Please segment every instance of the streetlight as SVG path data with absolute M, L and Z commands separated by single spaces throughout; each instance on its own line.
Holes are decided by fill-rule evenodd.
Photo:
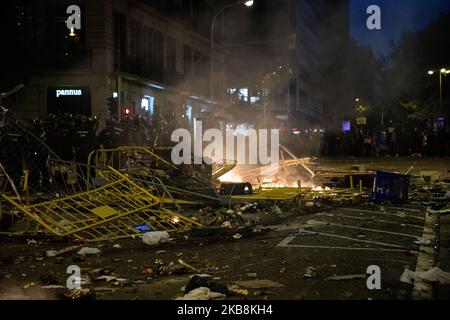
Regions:
M 227 9 L 233 6 L 240 5 L 246 5 L 244 6 L 249 7 L 253 6 L 254 2 L 253 0 L 244 1 L 242 0 L 223 6 L 220 10 L 217 11 L 213 17 L 211 25 L 211 32 L 210 37 L 211 47 L 211 51 L 210 74 L 210 94 L 211 106 L 215 105 L 214 104 L 214 61 L 215 41 L 215 24 L 218 17 Z
M 445 75 L 443 76 L 450 74 L 450 70 L 445 68 L 441 68 L 440 70 L 429 70 L 427 74 L 431 76 L 435 74 L 433 73 L 439 72 L 439 81 L 440 99 L 440 112 L 442 112 L 442 76 Z

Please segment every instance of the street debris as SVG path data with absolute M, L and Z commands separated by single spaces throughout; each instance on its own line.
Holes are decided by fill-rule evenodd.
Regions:
M 424 245 L 427 246 L 431 244 L 431 240 L 430 239 L 426 239 L 421 237 L 418 237 L 416 241 L 413 242 L 420 245 Z
M 277 282 L 275 282 L 271 280 L 247 280 L 245 281 L 233 281 L 233 283 L 241 287 L 248 289 L 254 289 L 273 288 L 278 288 L 283 287 L 285 286 Z
M 237 285 L 233 284 L 229 286 L 228 285 L 228 290 L 229 294 L 232 294 L 240 296 L 247 296 L 249 295 L 249 291 L 246 289 L 244 289 Z
M 149 245 L 157 245 L 161 243 L 166 243 L 169 241 L 170 237 L 167 231 L 152 231 L 151 232 L 147 232 L 142 236 L 142 240 L 144 244 Z
M 209 288 L 205 287 L 201 287 L 194 289 L 188 293 L 181 297 L 176 298 L 176 300 L 210 300 L 223 299 L 226 297 L 224 294 L 216 292 L 212 292 Z
M 221 284 L 213 282 L 209 282 L 208 277 L 198 276 L 200 275 L 194 275 L 186 286 L 184 290 L 184 296 L 176 299 L 177 300 L 205 300 L 220 299 L 224 299 L 228 293 L 228 287 Z
M 123 278 L 119 278 L 115 276 L 103 275 L 98 277 L 97 277 L 93 280 L 98 281 L 102 281 L 118 283 L 123 283 L 127 282 L 127 280 Z
M 427 271 L 421 272 L 414 272 L 406 268 L 400 278 L 400 282 L 411 284 L 415 281 L 422 281 L 430 283 L 450 284 L 450 272 L 445 272 L 438 267 L 435 267 Z
M 306 271 L 304 275 L 303 274 L 303 278 L 313 278 L 317 277 L 317 272 L 315 268 L 311 266 L 309 266 Z
M 46 256 L 49 257 L 55 257 L 68 252 L 73 251 L 81 247 L 78 245 L 74 245 L 76 246 L 71 246 L 61 250 L 47 250 L 46 252 Z
M 179 275 L 188 273 L 188 272 L 187 268 L 183 265 L 179 264 L 174 264 L 176 263 L 172 262 L 168 265 L 160 265 L 157 269 L 158 273 L 162 276 L 171 275 Z
M 90 289 L 86 288 L 84 289 L 77 289 L 71 290 L 64 296 L 68 299 L 73 300 L 95 300 L 96 298 L 96 296 Z
M 192 266 L 188 264 L 181 259 L 179 259 L 178 262 L 179 264 L 188 269 L 194 272 L 198 272 L 198 270 Z
M 324 280 L 331 281 L 341 281 L 359 279 L 366 279 L 367 275 L 365 274 L 355 274 L 351 275 L 339 275 L 341 276 L 335 275 L 327 278 Z
M 92 255 L 101 253 L 101 250 L 97 249 L 99 248 L 84 247 L 78 251 L 77 254 L 80 255 L 84 256 L 85 255 Z

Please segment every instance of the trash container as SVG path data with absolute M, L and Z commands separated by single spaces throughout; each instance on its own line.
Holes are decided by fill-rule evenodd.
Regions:
M 408 196 L 410 181 L 410 176 L 391 172 L 377 171 L 373 176 L 373 187 L 371 195 L 372 200 L 377 203 L 389 202 L 394 203 L 406 203 L 408 200 Z

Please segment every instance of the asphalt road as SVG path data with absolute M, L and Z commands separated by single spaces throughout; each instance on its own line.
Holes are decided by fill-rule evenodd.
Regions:
M 97 267 L 111 270 L 116 277 L 128 280 L 125 284 L 114 285 L 114 281 L 95 281 L 87 285 L 96 295 L 96 299 L 173 299 L 182 295 L 181 288 L 189 282 L 189 274 L 159 276 L 149 273 L 148 268 L 155 269 L 155 261 L 166 265 L 181 259 L 211 277 L 211 281 L 229 285 L 239 281 L 268 279 L 276 283 L 278 287 L 250 289 L 248 296 L 228 296 L 232 299 L 349 299 L 363 300 L 372 299 L 411 299 L 413 286 L 398 281 L 406 267 L 415 271 L 420 245 L 414 242 L 423 236 L 425 210 L 411 207 L 382 207 L 369 205 L 365 206 L 338 208 L 312 214 L 291 217 L 279 224 L 265 227 L 267 230 L 238 239 L 231 238 L 199 238 L 186 240 L 180 239 L 174 243 L 151 246 L 144 245 L 139 239 L 119 241 L 101 244 L 98 248 L 102 251 L 99 255 L 86 256 L 85 261 L 75 261 L 72 254 L 65 254 L 63 259 L 41 257 L 47 249 L 63 249 L 67 244 L 32 244 L 0 242 L 2 262 L 0 266 L 0 298 L 57 298 L 63 289 L 43 289 L 38 285 L 23 289 L 50 275 L 57 279 L 59 284 L 64 285 L 67 278 L 66 267 L 72 264 L 78 264 L 86 275 Z M 372 265 L 379 266 L 381 271 L 381 290 L 369 290 L 366 283 L 367 268 Z M 313 277 L 305 277 L 308 267 L 314 267 Z M 328 278 L 351 275 L 356 278 L 335 280 Z M 17 263 L 17 256 L 24 256 L 24 262 Z M 114 244 L 120 244 L 121 248 L 113 248 Z
M 433 249 L 430 245 L 416 243 L 421 237 L 435 237 L 434 230 L 427 227 L 426 209 L 417 205 L 385 206 L 363 204 L 330 208 L 318 208 L 313 212 L 298 211 L 261 228 L 262 232 L 251 232 L 238 240 L 231 237 L 178 238 L 172 243 L 155 246 L 147 246 L 139 239 L 133 239 L 86 245 L 97 247 L 102 253 L 86 256 L 83 261 L 73 252 L 62 255 L 58 258 L 45 257 L 46 250 L 53 249 L 59 250 L 72 245 L 64 242 L 59 243 L 38 239 L 36 243 L 27 243 L 26 239 L 3 239 L 0 243 L 0 299 L 22 298 L 29 299 L 58 299 L 66 292 L 67 266 L 78 265 L 81 269 L 83 277 L 91 274 L 91 281 L 98 275 L 98 271 L 125 280 L 115 281 L 94 281 L 82 286 L 95 293 L 96 299 L 173 299 L 182 295 L 182 287 L 186 285 L 194 272 L 177 275 L 158 275 L 154 272 L 159 264 L 166 266 L 181 259 L 196 268 L 199 273 L 211 275 L 209 280 L 228 285 L 241 281 L 256 280 L 271 280 L 276 285 L 263 288 L 248 288 L 248 295 L 228 295 L 227 299 L 259 300 L 264 299 L 329 299 L 348 300 L 387 299 L 414 299 L 414 285 L 400 282 L 400 277 L 405 269 L 418 270 L 424 266 L 423 253 Z M 409 167 L 412 162 L 418 161 L 414 175 L 427 170 L 442 171 L 448 168 L 449 159 L 395 159 L 367 160 L 355 159 L 336 161 L 322 159 L 317 162 L 338 167 L 347 167 L 351 164 L 365 164 L 368 169 L 379 167 L 396 170 Z M 367 286 L 367 270 L 368 266 L 378 266 L 380 270 L 381 290 L 370 290 Z M 449 299 L 449 286 L 439 286 L 437 299 Z M 56 284 L 63 288 L 42 288 L 41 283 Z M 446 272 L 449 264 L 434 260 L 430 263 L 440 264 Z M 440 248 L 442 252 L 448 252 L 448 241 L 444 241 Z M 304 277 L 308 270 L 311 277 Z

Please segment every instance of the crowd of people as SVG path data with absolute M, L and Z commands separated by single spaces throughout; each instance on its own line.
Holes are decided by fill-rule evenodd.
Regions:
M 383 127 L 372 129 L 355 128 L 347 132 L 340 131 L 331 129 L 322 131 L 312 130 L 299 136 L 290 136 L 288 143 L 299 155 L 306 155 L 330 157 L 381 157 L 390 156 L 394 157 L 415 156 L 450 156 L 450 131 L 448 127 L 444 126 L 430 126 L 423 128 Z
M 8 109 L 2 109 L 0 116 L 0 164 L 3 168 L 0 172 L 6 172 L 14 185 L 20 186 L 23 169 L 29 170 L 29 184 L 31 189 L 40 185 L 45 186 L 49 184 L 49 174 L 48 165 L 49 153 L 53 153 L 57 159 L 68 162 L 75 162 L 82 165 L 76 169 L 85 170 L 91 151 L 98 149 L 112 149 L 122 146 L 130 146 L 134 145 L 145 146 L 166 146 L 170 143 L 171 123 L 166 121 L 163 116 L 157 116 L 150 118 L 144 118 L 139 116 L 131 117 L 125 117 L 120 120 L 113 118 L 106 121 L 104 128 L 99 128 L 99 119 L 86 116 L 66 114 L 57 116 L 52 114 L 48 115 L 46 119 L 16 120 Z M 79 172 L 80 176 L 86 176 L 86 172 Z

